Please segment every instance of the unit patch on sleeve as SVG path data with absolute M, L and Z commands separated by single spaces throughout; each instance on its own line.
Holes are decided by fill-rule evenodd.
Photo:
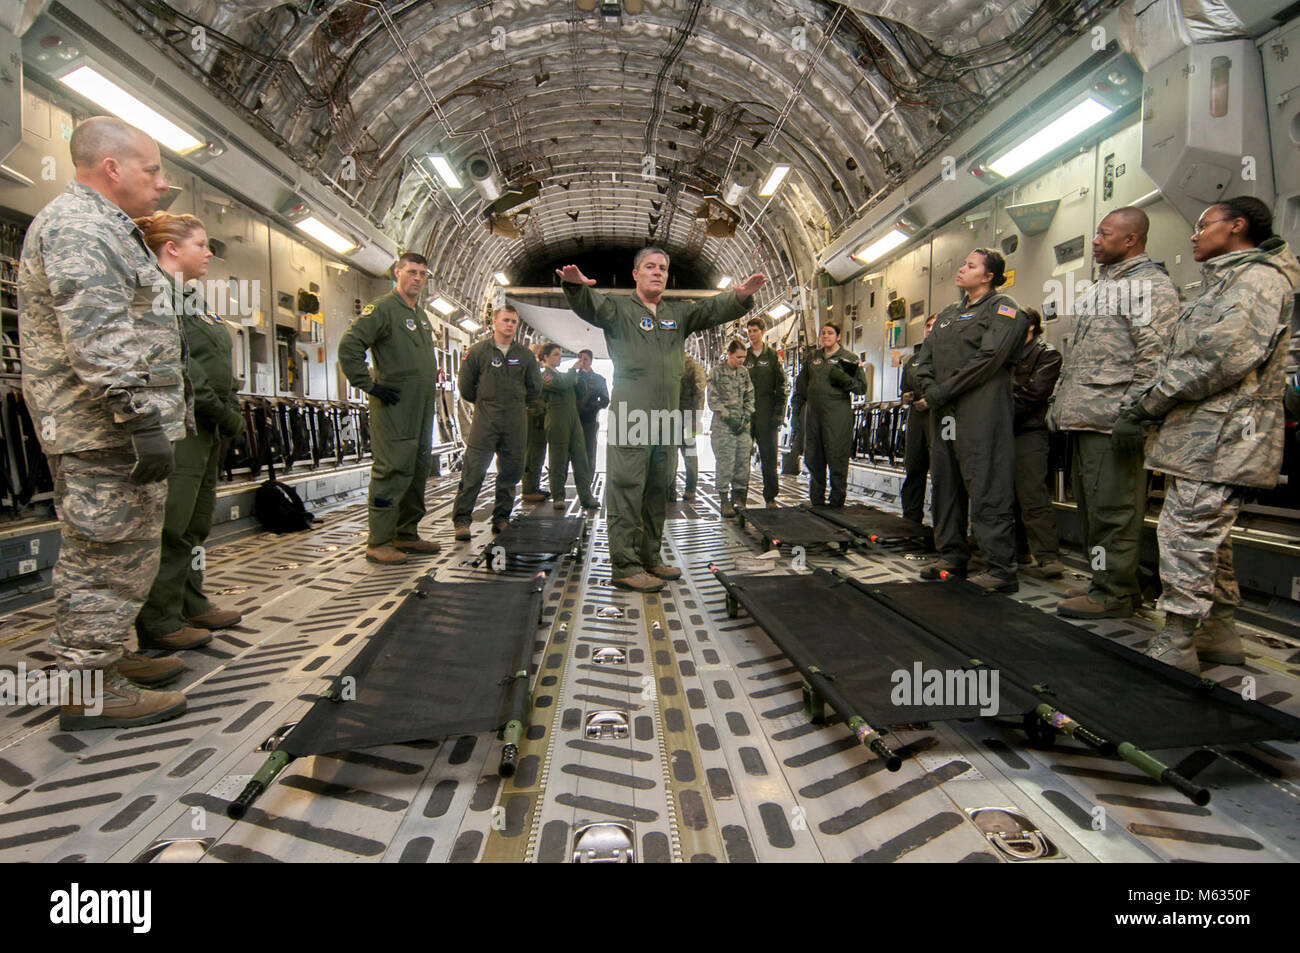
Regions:
M 362 309 L 361 314 L 363 316 L 368 315 L 374 312 L 375 308 L 374 304 L 368 304 Z

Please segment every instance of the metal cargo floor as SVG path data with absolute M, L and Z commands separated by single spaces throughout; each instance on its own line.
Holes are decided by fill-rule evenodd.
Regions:
M 484 572 L 467 564 L 487 543 L 489 498 L 481 497 L 473 541 L 454 543 L 449 518 L 453 481 L 431 481 L 425 534 L 443 542 L 443 553 L 390 568 L 364 561 L 365 505 L 335 510 L 316 529 L 290 537 L 257 535 L 215 545 L 208 554 L 208 589 L 218 602 L 244 611 L 244 621 L 199 651 L 184 653 L 189 712 L 178 720 L 144 728 L 62 733 L 53 708 L 0 708 L 0 861 L 128 861 L 175 841 L 162 857 L 209 861 L 569 861 L 577 828 L 607 820 L 630 828 L 636 861 L 1001 861 L 965 812 L 978 807 L 1013 807 L 1051 838 L 1062 856 L 1033 863 L 1108 861 L 1300 861 L 1300 745 L 1276 743 L 1165 752 L 1165 760 L 1212 789 L 1212 804 L 1198 808 L 1129 767 L 1067 740 L 1031 749 L 1012 723 L 988 719 L 895 729 L 887 738 L 906 758 L 893 775 L 840 725 L 811 726 L 800 712 L 800 677 L 751 619 L 727 619 L 723 591 L 707 568 L 756 551 L 754 539 L 719 517 L 710 487 L 702 486 L 698 503 L 672 505 L 664 544 L 685 575 L 658 595 L 638 596 L 610 587 L 605 514 L 593 515 L 588 563 L 559 560 L 543 594 L 544 625 L 537 630 L 535 710 L 515 778 L 497 777 L 500 743 L 492 733 L 302 759 L 291 764 L 239 824 L 223 816 L 224 803 L 266 758 L 256 747 L 299 716 L 423 573 L 435 568 L 448 581 Z M 1248 666 L 1210 668 L 1206 674 L 1234 688 L 1251 676 L 1258 699 L 1300 714 L 1300 643 L 1288 635 L 1246 627 Z M 48 601 L 0 617 L 0 666 L 47 666 L 52 605 Z M 844 557 L 808 555 L 809 564 L 843 568 L 866 582 L 914 579 L 914 559 L 883 549 Z M 1157 622 L 1148 616 L 1089 624 L 1093 631 L 1131 646 L 1145 643 Z M 588 739 L 585 718 L 601 710 L 627 713 L 627 738 Z M 1049 583 L 1023 579 L 1019 599 L 1048 610 L 1075 578 Z M 795 504 L 805 495 L 797 480 L 785 477 L 782 500 Z M 597 663 L 609 648 L 621 650 L 623 663 Z

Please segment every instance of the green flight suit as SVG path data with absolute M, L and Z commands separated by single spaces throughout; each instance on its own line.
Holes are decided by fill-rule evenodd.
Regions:
M 1016 578 L 1017 568 L 1014 525 L 1015 467 L 1014 409 L 1011 371 L 1027 337 L 1029 318 L 1010 297 L 994 290 L 975 302 L 964 299 L 940 312 L 930 335 L 925 338 L 916 365 L 916 381 L 931 412 L 931 473 L 935 542 L 942 558 L 963 567 L 971 555 L 966 536 L 968 503 L 969 522 L 986 557 L 990 574 L 1005 579 Z
M 453 524 L 469 524 L 488 467 L 495 455 L 497 464 L 493 520 L 509 519 L 514 504 L 515 492 L 524 464 L 527 401 L 541 393 L 541 384 L 536 361 L 531 351 L 522 344 L 512 343 L 504 354 L 490 338 L 473 346 L 459 368 L 458 386 L 461 397 L 474 405 L 475 410 L 462 462 L 462 474 L 453 506 Z
M 748 369 L 753 386 L 755 406 L 751 422 L 751 433 L 759 449 L 764 499 L 768 502 L 774 501 L 779 493 L 777 437 L 784 418 L 786 402 L 786 382 L 779 356 L 771 347 L 765 346 L 757 356 L 749 347 L 745 352 L 744 366 Z
M 592 502 L 591 491 L 592 471 L 587 457 L 585 436 L 578 413 L 578 402 L 583 386 L 576 367 L 565 373 L 544 366 L 541 370 L 542 389 L 546 399 L 546 429 L 550 463 L 549 468 L 550 492 L 554 503 L 563 502 L 570 461 L 573 469 L 578 498 L 584 503 Z
M 684 341 L 689 334 L 740 319 L 752 306 L 752 296 L 742 303 L 733 290 L 691 304 L 661 299 L 654 312 L 637 296 L 606 296 L 581 285 L 563 284 L 570 306 L 582 319 L 603 330 L 615 373 L 608 428 L 606 503 L 613 579 L 626 578 L 663 562 L 660 550 L 667 495 L 675 457 L 682 442 L 679 400 L 685 358 Z
M 210 611 L 214 607 L 202 592 L 203 558 L 201 549 L 211 530 L 222 436 L 232 436 L 244 429 L 237 396 L 239 382 L 232 376 L 232 342 L 223 320 L 217 316 L 199 312 L 193 296 L 178 306 L 188 351 L 187 374 L 193 386 L 197 433 L 173 444 L 174 471 L 168 478 L 159 568 L 146 601 L 136 619 L 137 633 L 148 639 L 160 639 L 184 628 L 184 620 Z
M 841 347 L 827 356 L 823 348 L 816 349 L 805 362 L 796 382 L 796 402 L 804 411 L 804 457 L 810 472 L 809 492 L 811 504 L 819 506 L 826 503 L 827 469 L 830 476 L 829 505 L 844 506 L 847 493 L 847 475 L 853 437 L 853 414 L 850 395 L 866 393 L 866 379 L 856 355 Z
M 424 490 L 430 473 L 432 434 L 435 416 L 436 368 L 433 331 L 425 313 L 406 304 L 395 290 L 367 305 L 340 340 L 337 359 L 352 386 L 368 391 L 375 382 L 401 390 L 397 405 L 389 406 L 372 395 L 369 402 L 373 462 L 369 490 L 369 546 L 380 546 L 398 539 L 418 539 L 418 525 L 425 514 Z M 374 377 L 364 359 L 367 348 L 374 365 Z
M 541 473 L 546 457 L 546 408 L 544 396 L 528 402 L 526 408 L 527 422 L 522 493 L 527 494 L 541 494 L 540 482 Z

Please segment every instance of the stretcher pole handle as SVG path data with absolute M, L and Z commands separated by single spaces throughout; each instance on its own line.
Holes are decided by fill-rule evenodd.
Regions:
M 243 818 L 254 801 L 264 792 L 281 770 L 294 759 L 287 751 L 275 751 L 248 783 L 238 797 L 227 805 L 226 813 L 229 818 L 237 821 Z
M 860 742 L 866 746 L 885 762 L 887 770 L 894 773 L 901 768 L 901 757 L 893 751 L 878 733 L 860 717 L 854 717 L 850 721 L 848 726 Z
M 1107 755 L 1115 755 L 1116 747 L 1113 743 L 1098 735 L 1076 721 L 1068 715 L 1043 702 L 1035 710 L 1037 715 L 1044 723 L 1087 744 L 1094 749 Z
M 1124 742 L 1117 746 L 1117 755 L 1140 769 L 1150 776 L 1169 785 L 1199 806 L 1204 806 L 1209 803 L 1211 796 L 1208 790 L 1195 784 L 1158 760 L 1130 743 Z

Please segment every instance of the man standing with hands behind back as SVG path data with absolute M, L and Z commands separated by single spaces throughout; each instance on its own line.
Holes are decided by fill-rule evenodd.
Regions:
M 767 280 L 758 272 L 728 291 L 691 304 L 662 301 L 668 278 L 669 258 L 665 251 L 652 247 L 639 250 L 634 260 L 635 293 L 629 296 L 605 296 L 590 289 L 596 280 L 586 278 L 575 264 L 557 270 L 571 308 L 584 320 L 603 330 L 616 373 L 610 412 L 613 425 L 607 450 L 607 505 L 613 585 L 645 593 L 660 590 L 664 579 L 679 579 L 682 571 L 664 564 L 660 550 L 668 489 L 674 458 L 682 439 L 681 434 L 656 434 L 648 423 L 637 429 L 633 418 L 669 418 L 678 406 L 685 357 L 684 342 L 687 335 L 736 320 L 750 308 L 753 296 Z
M 418 538 L 418 525 L 425 514 L 424 493 L 430 470 L 437 373 L 432 329 L 426 315 L 416 306 L 428 275 L 426 258 L 408 251 L 400 256 L 394 270 L 396 289 L 366 306 L 339 341 L 338 360 L 351 384 L 370 395 L 370 419 L 373 460 L 369 490 L 369 533 L 365 558 L 383 565 L 406 563 L 408 552 L 436 554 L 440 544 Z M 373 375 L 364 358 L 368 348 L 374 365 Z

